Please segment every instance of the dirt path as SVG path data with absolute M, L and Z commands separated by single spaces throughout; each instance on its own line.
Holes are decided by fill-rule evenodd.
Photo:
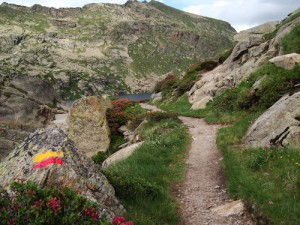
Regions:
M 220 126 L 214 125 L 209 125 L 202 119 L 183 117 L 179 118 L 187 125 L 192 136 L 192 142 L 187 159 L 186 178 L 179 191 L 179 197 L 182 215 L 182 224 L 187 225 L 216 225 L 253 224 L 246 213 L 243 211 L 242 202 L 234 202 L 228 198 L 226 193 L 224 176 L 222 172 L 222 159 L 219 151 L 216 145 L 216 134 Z
M 199 119 L 186 117 L 180 117 L 184 124 L 188 126 L 192 139 L 191 146 L 188 153 L 185 181 L 180 186 L 177 193 L 180 204 L 181 214 L 181 225 L 250 225 L 254 224 L 247 213 L 243 211 L 243 204 L 239 201 L 234 201 L 229 199 L 226 193 L 224 176 L 222 172 L 222 160 L 221 155 L 216 145 L 216 134 L 220 126 L 214 125 L 208 125 L 203 119 Z M 145 104 L 140 104 L 143 108 L 155 111 L 162 111 L 156 107 Z

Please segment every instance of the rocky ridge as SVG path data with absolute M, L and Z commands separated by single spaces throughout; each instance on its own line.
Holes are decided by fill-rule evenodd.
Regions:
M 196 82 L 189 92 L 189 99 L 192 104 L 192 109 L 204 109 L 209 101 L 213 101 L 214 97 L 222 93 L 228 89 L 237 86 L 259 68 L 264 65 L 270 63 L 287 70 L 295 69 L 295 76 L 292 90 L 280 99 L 256 120 L 249 129 L 245 141 L 245 145 L 251 148 L 277 146 L 299 149 L 300 130 L 299 123 L 299 92 L 299 73 L 296 71 L 300 63 L 300 54 L 296 53 L 285 54 L 282 43 L 284 38 L 295 30 L 299 28 L 300 22 L 300 8 L 292 13 L 284 20 L 280 24 L 272 22 L 241 32 L 234 37 L 238 42 L 229 58 L 222 64 L 217 67 L 213 70 L 203 74 L 199 81 Z M 267 74 L 259 78 L 251 87 L 252 94 L 261 89 Z
M 283 55 L 283 51 L 279 44 L 287 33 L 300 24 L 300 16 L 282 25 L 276 22 L 272 22 L 261 25 L 239 33 L 234 38 L 238 42 L 234 48 L 232 53 L 224 63 L 213 70 L 202 75 L 202 77 L 192 88 L 189 93 L 189 101 L 193 104 L 192 109 L 198 109 L 205 108 L 208 101 L 212 100 L 217 95 L 232 87 L 237 86 L 241 81 L 246 79 L 252 73 L 269 60 L 279 55 Z M 264 35 L 272 33 L 275 33 L 274 38 L 267 40 Z M 297 10 L 287 18 L 287 21 L 299 12 Z
M 27 7 L 4 3 L 0 7 L 0 61 L 1 87 L 15 77 L 36 77 L 50 82 L 57 92 L 66 99 L 77 98 L 81 95 L 98 94 L 103 93 L 114 94 L 122 92 L 139 92 L 152 90 L 154 84 L 162 75 L 172 72 L 180 75 L 189 64 L 214 55 L 220 51 L 232 47 L 235 31 L 228 23 L 218 20 L 189 14 L 155 1 L 148 2 L 128 1 L 125 5 L 107 4 L 88 4 L 81 8 L 64 8 L 58 9 L 45 7 L 38 5 Z

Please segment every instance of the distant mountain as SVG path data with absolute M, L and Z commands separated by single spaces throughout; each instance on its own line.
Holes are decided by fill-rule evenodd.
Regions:
M 33 77 L 47 80 L 64 99 L 76 98 L 82 95 L 107 93 L 112 94 L 131 92 L 151 91 L 155 82 L 168 73 L 183 74 L 187 66 L 200 60 L 210 57 L 223 50 L 233 46 L 233 37 L 236 32 L 227 22 L 191 14 L 170 7 L 156 1 L 147 2 L 129 1 L 123 5 L 109 4 L 88 4 L 81 8 L 63 8 L 57 9 L 35 5 L 28 7 L 4 3 L 0 7 L 0 85 L 4 85 L 15 77 Z

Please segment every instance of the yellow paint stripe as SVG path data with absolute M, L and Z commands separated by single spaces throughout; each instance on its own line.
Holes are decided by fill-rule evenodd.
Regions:
M 50 151 L 42 153 L 41 153 L 35 156 L 34 158 L 34 162 L 36 163 L 40 162 L 45 159 L 52 157 L 63 157 L 64 155 L 64 153 L 62 152 L 55 152 Z

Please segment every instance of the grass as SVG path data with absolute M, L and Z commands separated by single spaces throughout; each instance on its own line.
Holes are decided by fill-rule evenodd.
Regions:
M 129 158 L 116 164 L 104 172 L 115 188 L 117 196 L 121 197 L 122 202 L 127 210 L 126 217 L 131 220 L 137 225 L 170 224 L 174 225 L 179 223 L 178 208 L 178 204 L 172 194 L 172 190 L 176 184 L 182 180 L 184 169 L 185 152 L 190 142 L 190 138 L 186 127 L 181 124 L 178 119 L 164 119 L 153 121 L 149 118 L 149 122 L 139 128 L 138 133 L 141 137 L 145 139 L 145 143 Z
M 284 37 L 281 44 L 283 48 L 285 54 L 294 53 L 300 53 L 300 25 L 298 25 L 289 33 Z
M 218 133 L 217 143 L 223 153 L 226 176 L 227 176 L 227 185 L 228 191 L 232 197 L 243 199 L 254 208 L 257 213 L 266 218 L 273 224 L 288 225 L 295 225 L 300 223 L 300 218 L 299 214 L 300 208 L 300 156 L 299 149 L 246 149 L 237 146 L 242 143 L 242 141 L 247 129 L 257 116 L 255 115 L 248 115 L 230 127 L 220 129 Z
M 179 113 L 183 115 L 197 117 L 203 117 L 208 123 L 228 123 L 232 125 L 219 130 L 217 137 L 217 143 L 221 150 L 224 158 L 223 162 L 227 179 L 227 186 L 229 194 L 234 198 L 241 198 L 253 208 L 255 212 L 267 220 L 272 224 L 287 225 L 293 225 L 300 224 L 300 156 L 299 149 L 246 149 L 243 145 L 243 140 L 250 125 L 268 108 L 286 93 L 292 93 L 296 90 L 294 86 L 300 82 L 300 72 L 298 66 L 291 70 L 282 69 L 271 64 L 266 64 L 237 86 L 227 90 L 223 93 L 215 97 L 213 101 L 209 102 L 206 109 L 195 111 L 190 110 L 191 105 L 188 101 L 187 94 L 171 100 L 159 103 L 159 106 L 165 110 Z M 259 79 L 260 85 L 253 87 Z

